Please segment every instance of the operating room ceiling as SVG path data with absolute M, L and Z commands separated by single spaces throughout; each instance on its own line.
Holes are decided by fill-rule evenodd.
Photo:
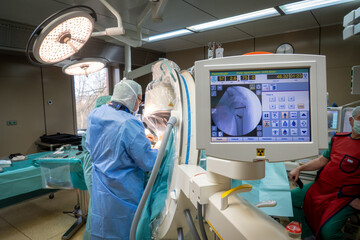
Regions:
M 352 10 L 360 7 L 360 0 L 334 6 L 288 15 L 275 17 L 204 32 L 151 43 L 144 43 L 142 47 L 148 49 L 163 52 L 169 52 L 206 46 L 210 41 L 214 41 L 223 43 L 301 30 L 322 27 L 332 25 L 341 24 L 344 16 Z M 157 34 L 179 29 L 197 24 L 273 7 L 297 1 L 291 0 L 189 0 L 168 0 L 164 10 L 162 22 L 155 22 L 151 20 L 151 15 L 145 19 L 143 26 L 144 36 Z M 116 26 L 116 20 L 109 10 L 102 5 L 98 0 L 1 0 L 0 15 L 0 19 L 29 25 L 36 26 L 53 13 L 59 10 L 69 6 L 81 4 L 90 6 L 97 12 L 98 18 L 97 24 L 104 27 L 111 27 Z M 107 0 L 120 14 L 122 18 L 123 24 L 128 33 L 136 31 L 136 23 L 139 17 L 149 2 L 149 0 Z M 115 39 L 107 38 L 108 41 L 115 42 Z

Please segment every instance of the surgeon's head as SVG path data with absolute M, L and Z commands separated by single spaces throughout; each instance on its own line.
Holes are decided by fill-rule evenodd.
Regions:
M 140 85 L 134 81 L 132 80 L 128 80 L 124 79 L 115 85 L 113 93 L 113 96 L 111 97 L 111 101 L 114 101 L 119 102 L 125 105 L 128 109 L 134 113 L 137 112 L 142 100 L 142 89 Z
M 111 100 L 111 96 L 110 95 L 106 95 L 104 96 L 100 96 L 96 99 L 96 103 L 94 108 L 97 108 L 103 105 L 104 104 L 105 104 Z
M 349 119 L 351 127 L 352 125 L 352 130 L 353 134 L 358 135 L 359 135 L 360 138 L 360 106 L 355 107 L 352 113 L 352 115 Z

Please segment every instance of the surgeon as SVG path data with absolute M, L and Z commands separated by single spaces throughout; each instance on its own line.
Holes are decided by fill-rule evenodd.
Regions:
M 335 135 L 331 140 L 329 144 L 329 149 L 324 152 L 322 156 L 292 170 L 289 174 L 290 179 L 297 180 L 301 171 L 308 171 L 319 170 L 317 178 L 315 182 L 304 185 L 303 189 L 296 188 L 292 190 L 292 197 L 294 213 L 294 220 L 301 221 L 303 228 L 303 238 L 307 239 L 312 232 L 316 238 L 325 240 L 332 239 L 343 239 L 343 234 L 342 229 L 347 219 L 357 211 L 360 210 L 360 121 L 360 106 L 353 109 L 352 116 L 348 119 L 352 128 L 352 133 L 340 133 Z
M 152 170 L 158 151 L 155 149 L 151 149 L 150 141 L 146 138 L 143 124 L 134 116 L 138 110 L 139 105 L 142 100 L 142 90 L 140 85 L 132 80 L 123 80 L 115 85 L 111 103 L 92 110 L 88 118 L 86 146 L 93 160 L 92 175 L 93 184 L 92 189 L 92 203 L 93 209 L 91 223 L 91 239 L 128 239 L 132 221 L 145 187 L 145 172 Z
M 83 240 L 90 240 L 91 219 L 92 209 L 92 199 L 91 201 L 92 193 L 92 178 L 91 174 L 92 164 L 92 160 L 90 156 L 90 154 L 86 148 L 85 144 L 86 140 L 86 133 L 82 138 L 82 146 L 84 151 L 83 164 L 83 169 L 85 178 L 85 182 L 87 187 L 90 199 L 89 201 L 87 218 L 86 221 L 86 226 L 85 231 L 83 236 Z M 110 101 L 111 97 L 112 96 L 101 96 L 96 99 L 95 109 L 105 104 Z

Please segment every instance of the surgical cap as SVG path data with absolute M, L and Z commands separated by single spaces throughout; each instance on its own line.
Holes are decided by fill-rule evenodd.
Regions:
M 142 95 L 142 89 L 140 85 L 134 81 L 132 80 L 128 80 L 124 79 L 115 85 L 113 95 L 110 101 L 114 101 L 119 102 L 123 104 L 131 111 L 133 111 L 138 95 Z
M 360 106 L 358 106 L 354 108 L 352 112 L 352 117 L 354 117 L 360 114 Z
M 105 104 L 111 100 L 111 96 L 109 95 L 105 95 L 107 96 L 101 96 L 96 99 L 96 104 L 94 108 L 100 107 L 101 105 Z

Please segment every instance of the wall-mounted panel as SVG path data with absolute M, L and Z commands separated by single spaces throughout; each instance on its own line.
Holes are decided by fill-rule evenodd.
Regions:
M 45 133 L 42 91 L 41 82 L 41 73 L 40 68 L 28 64 L 27 60 L 23 56 L 1 55 L 0 62 L 0 156 L 7 156 L 12 153 L 19 153 L 27 154 L 36 152 L 35 142 L 39 137 Z M 7 121 L 16 121 L 16 125 L 7 126 Z

